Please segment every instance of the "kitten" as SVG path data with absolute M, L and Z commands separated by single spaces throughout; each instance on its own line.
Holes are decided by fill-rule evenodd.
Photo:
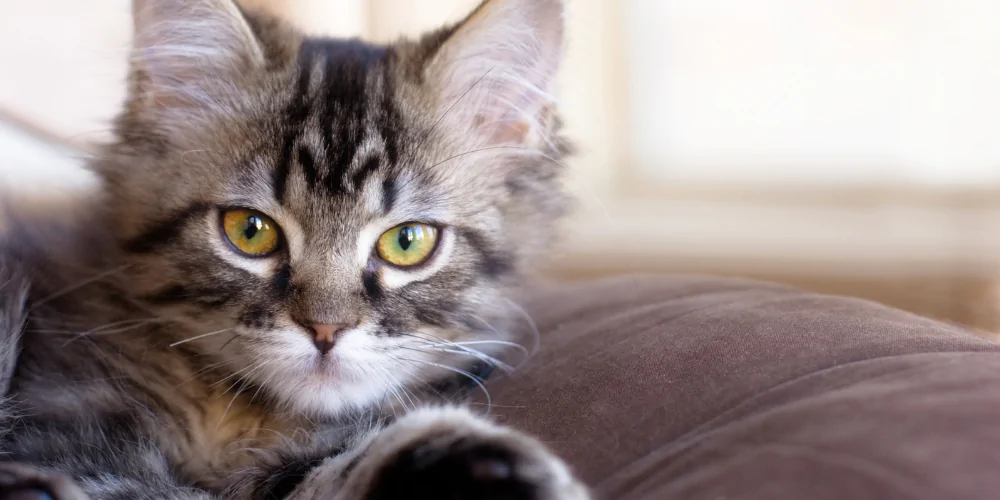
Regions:
M 562 54 L 562 0 L 488 0 L 458 25 L 387 46 L 307 37 L 276 19 L 242 11 L 229 0 L 134 0 L 135 37 L 127 100 L 115 126 L 115 139 L 91 163 L 104 185 L 101 196 L 46 221 L 10 222 L 0 250 L 0 386 L 8 396 L 0 410 L 0 490 L 37 487 L 60 499 L 213 498 L 363 499 L 432 498 L 584 499 L 588 494 L 563 463 L 532 438 L 493 424 L 449 402 L 468 389 L 460 380 L 494 364 L 518 317 L 505 297 L 547 245 L 567 201 L 560 187 L 560 159 L 568 153 L 546 93 Z

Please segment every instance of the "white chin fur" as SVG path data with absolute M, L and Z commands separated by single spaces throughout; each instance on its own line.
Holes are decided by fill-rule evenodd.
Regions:
M 330 416 L 391 401 L 407 406 L 413 405 L 402 388 L 414 385 L 437 371 L 419 361 L 442 363 L 440 353 L 420 351 L 402 347 L 415 344 L 406 338 L 375 337 L 372 325 L 363 325 L 344 334 L 323 360 L 306 335 L 295 331 L 275 331 L 276 337 L 283 339 L 280 346 L 273 345 L 259 355 L 267 361 L 251 376 L 259 383 L 266 385 L 270 392 L 281 399 L 287 410 L 310 415 Z

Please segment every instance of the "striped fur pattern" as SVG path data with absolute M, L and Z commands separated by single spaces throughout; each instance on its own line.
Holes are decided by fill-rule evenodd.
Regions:
M 12 216 L 0 243 L 0 377 L 7 394 L 0 412 L 0 492 L 36 488 L 65 499 L 205 498 L 380 499 L 412 497 L 582 499 L 588 495 L 560 461 L 529 437 L 498 426 L 455 406 L 483 365 L 507 366 L 500 360 L 524 317 L 506 297 L 549 245 L 567 202 L 560 186 L 561 160 L 569 150 L 559 133 L 548 90 L 562 51 L 561 0 L 488 0 L 462 22 L 416 39 L 384 45 L 308 37 L 276 19 L 242 10 L 228 0 L 134 0 L 135 37 L 128 99 L 116 123 L 116 138 L 91 162 L 105 189 L 79 207 L 53 214 Z M 234 207 L 260 210 L 281 226 L 282 247 L 272 255 L 255 259 L 232 250 L 220 229 L 221 212 Z M 413 268 L 397 268 L 379 260 L 372 250 L 380 233 L 411 220 L 439 225 L 441 239 L 431 259 Z M 303 324 L 351 324 L 328 353 L 317 348 Z

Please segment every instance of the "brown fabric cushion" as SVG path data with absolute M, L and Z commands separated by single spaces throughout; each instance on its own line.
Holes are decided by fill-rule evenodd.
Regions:
M 1000 498 L 1000 346 L 958 328 L 861 300 L 806 293 L 778 285 L 709 278 L 625 277 L 571 287 L 537 292 L 521 301 L 542 332 L 542 348 L 536 357 L 513 376 L 490 381 L 489 388 L 498 418 L 540 437 L 569 461 L 602 499 L 787 499 Z

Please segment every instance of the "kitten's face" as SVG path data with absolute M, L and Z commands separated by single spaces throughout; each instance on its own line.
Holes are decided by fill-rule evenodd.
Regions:
M 137 46 L 129 104 L 119 123 L 120 140 L 96 166 L 108 182 L 112 209 L 129 268 L 129 295 L 147 309 L 184 327 L 174 348 L 220 357 L 226 368 L 294 410 L 323 414 L 373 402 L 393 392 L 389 387 L 416 383 L 454 368 L 466 370 L 479 359 L 445 343 L 496 337 L 512 310 L 502 295 L 530 255 L 544 248 L 562 204 L 554 159 L 561 155 L 543 94 L 557 63 L 561 36 L 560 1 L 496 0 L 486 3 L 459 27 L 385 48 L 355 42 L 305 39 L 275 22 L 242 16 L 225 0 L 141 0 L 136 2 Z

